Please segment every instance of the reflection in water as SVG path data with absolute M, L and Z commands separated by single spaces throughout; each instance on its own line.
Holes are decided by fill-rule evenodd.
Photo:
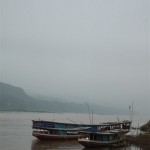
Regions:
M 99 148 L 85 148 L 82 150 L 110 150 L 110 148 L 108 147 L 103 147 Z
M 141 149 L 130 146 L 126 146 L 124 147 L 111 148 L 107 147 L 96 148 L 92 149 L 94 148 L 91 149 L 85 148 L 82 150 L 143 150 Z
M 146 144 L 138 146 L 141 147 L 141 150 L 150 150 L 150 143 L 148 143 Z
M 44 141 L 34 140 L 32 141 L 31 150 L 49 150 L 64 149 L 77 150 L 81 150 L 84 148 L 76 141 Z
M 76 141 L 42 141 L 35 139 L 37 140 L 34 140 L 32 141 L 31 150 L 57 150 L 55 149 L 60 150 L 67 150 L 65 149 L 70 150 L 92 150 L 91 149 L 89 149 L 85 148 Z M 128 146 L 115 148 L 103 147 L 95 149 L 92 148 L 92 149 L 93 150 L 149 150 L 150 148 L 147 149 L 147 147 L 145 148 L 141 148 L 137 146 L 133 146 L 132 145 Z

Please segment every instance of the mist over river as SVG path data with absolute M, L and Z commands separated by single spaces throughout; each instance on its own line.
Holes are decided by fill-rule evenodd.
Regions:
M 66 122 L 73 123 L 71 122 L 80 123 L 90 123 L 90 121 L 89 114 L 83 114 L 63 113 L 53 113 L 21 112 L 7 112 L 3 111 L 5 112 L 0 112 L 0 150 L 52 150 L 59 149 L 64 150 L 62 149 L 73 150 L 82 150 L 85 148 L 81 145 L 77 143 L 79 142 L 75 141 L 40 141 L 36 139 L 36 138 L 32 136 L 32 120 L 37 119 L 52 121 Z M 93 117 L 93 123 L 107 122 L 110 121 L 118 121 L 118 117 L 120 121 L 130 119 L 130 116 L 106 115 L 102 115 L 94 114 Z M 134 116 L 133 119 L 133 126 L 136 127 L 140 126 L 147 122 L 149 118 L 145 116 Z M 117 150 L 140 150 L 140 147 L 139 147 L 132 145 L 127 147 L 119 148 L 114 148 Z M 109 148 L 104 148 L 106 149 L 100 149 L 102 150 L 106 150 Z M 142 150 L 146 150 L 147 149 L 141 148 Z M 133 131 L 136 132 L 138 131 Z

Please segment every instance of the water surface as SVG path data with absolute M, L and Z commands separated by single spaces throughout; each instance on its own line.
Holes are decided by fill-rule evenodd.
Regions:
M 32 121 L 30 120 L 37 119 L 53 121 L 68 122 L 73 123 L 71 122 L 82 123 L 90 123 L 89 115 L 85 114 L 75 114 L 63 113 L 65 114 L 59 113 L 47 113 L 17 112 L 0 112 L 0 149 L 3 150 L 59 150 L 59 149 L 63 150 L 67 149 L 68 150 L 86 150 L 85 148 L 76 141 L 40 141 L 36 139 L 36 138 L 32 136 Z M 120 120 L 129 119 L 129 116 L 124 116 L 104 115 L 94 115 L 93 122 L 96 123 L 111 121 L 117 121 L 117 116 Z M 149 119 L 145 117 L 137 116 L 135 117 L 134 118 L 133 125 L 136 126 L 141 125 L 148 121 Z M 140 150 L 140 147 L 134 146 L 135 145 L 131 145 L 121 148 L 115 148 L 115 150 Z M 141 148 L 141 150 L 149 150 L 149 148 Z M 107 150 L 110 148 L 101 148 L 101 150 Z M 136 132 L 138 131 L 133 131 Z

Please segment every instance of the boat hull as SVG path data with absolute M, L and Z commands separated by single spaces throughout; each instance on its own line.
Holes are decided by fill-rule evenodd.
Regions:
M 109 141 L 105 142 L 101 141 L 97 141 L 85 139 L 78 139 L 78 142 L 82 145 L 87 148 L 91 148 L 106 147 L 112 147 L 113 144 L 119 144 L 123 142 L 124 140 L 125 139 L 121 139 L 113 141 Z
M 40 140 L 72 140 L 80 138 L 79 137 L 79 135 L 55 135 L 41 134 L 35 134 L 33 133 L 32 135 Z

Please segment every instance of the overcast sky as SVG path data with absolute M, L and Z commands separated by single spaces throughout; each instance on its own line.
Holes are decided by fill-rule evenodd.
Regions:
M 149 109 L 150 103 L 150 54 L 150 0 L 0 0 L 1 10 L 0 22 L 1 34 L 0 81 L 21 87 L 28 93 L 36 95 L 43 95 L 63 98 L 70 101 L 91 102 L 101 105 L 107 106 L 128 107 L 133 102 L 137 110 L 141 112 L 144 110 L 150 113 Z

